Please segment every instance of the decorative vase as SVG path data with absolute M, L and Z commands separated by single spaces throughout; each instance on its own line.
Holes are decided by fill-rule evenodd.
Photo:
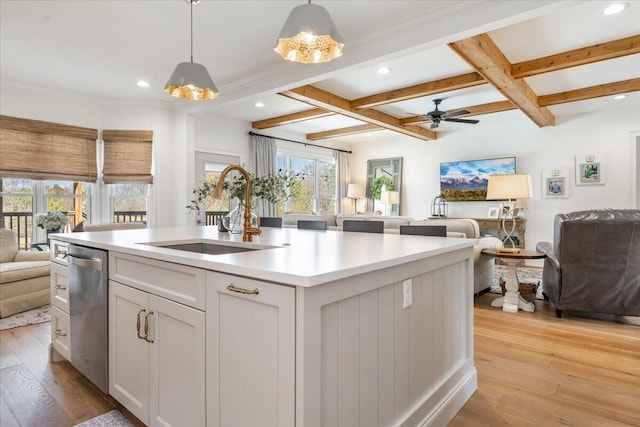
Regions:
M 224 217 L 222 221 L 223 225 L 230 233 L 235 234 L 241 234 L 244 229 L 244 201 L 239 201 L 234 209 L 233 209 Z M 255 209 L 252 205 L 251 212 L 251 227 L 258 227 L 258 216 L 255 212 L 254 213 Z

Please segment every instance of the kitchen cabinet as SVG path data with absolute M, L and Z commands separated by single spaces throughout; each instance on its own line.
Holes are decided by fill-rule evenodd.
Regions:
M 68 278 L 67 243 L 51 240 L 51 259 L 50 276 L 51 298 L 51 348 L 56 351 L 50 351 L 50 359 L 53 361 L 67 360 L 71 361 L 71 346 L 69 299 Z
M 206 311 L 207 333 L 207 403 L 208 425 L 218 427 L 243 426 L 280 427 L 295 426 L 295 288 L 216 272 L 207 272 L 207 300 Z
M 156 295 L 110 280 L 109 287 L 109 393 L 146 424 L 152 426 L 205 426 L 205 314 L 201 311 Z

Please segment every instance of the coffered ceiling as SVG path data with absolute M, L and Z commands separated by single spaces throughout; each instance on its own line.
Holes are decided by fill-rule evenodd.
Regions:
M 198 115 L 212 111 L 249 121 L 266 133 L 282 131 L 301 134 L 318 141 L 365 142 L 409 136 L 418 142 L 446 138 L 447 132 L 471 132 L 474 127 L 516 115 L 527 117 L 532 126 L 560 126 L 565 116 L 587 112 L 640 107 L 640 2 L 628 1 L 629 7 L 619 15 L 605 16 L 601 13 L 610 1 L 316 1 L 330 12 L 346 43 L 344 56 L 327 64 L 307 65 L 285 62 L 272 51 L 276 36 L 290 10 L 301 1 L 202 1 L 194 10 L 195 61 L 207 66 L 222 95 L 216 100 L 204 103 L 173 100 L 161 90 L 176 63 L 188 59 L 189 33 L 188 4 L 181 0 L 153 1 L 24 1 L 2 0 L 0 4 L 0 77 L 3 84 L 50 89 L 111 101 L 147 101 L 168 103 L 177 109 Z M 433 99 L 442 99 L 441 111 L 469 110 L 467 117 L 481 121 L 476 125 L 443 121 L 435 130 L 424 114 L 434 109 Z M 139 79 L 149 80 L 150 88 L 140 89 L 134 84 Z M 392 69 L 383 76 L 375 71 L 383 65 Z M 612 95 L 622 93 L 629 95 L 624 100 L 614 101 Z M 0 107 L 7 107 L 0 93 Z

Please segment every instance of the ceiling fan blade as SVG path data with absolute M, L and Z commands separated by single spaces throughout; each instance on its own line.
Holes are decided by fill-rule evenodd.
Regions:
M 430 129 L 434 129 L 438 127 L 439 123 L 435 122 L 432 122 L 431 127 L 430 125 Z
M 470 114 L 470 112 L 466 110 L 460 110 L 449 113 L 449 112 L 446 113 L 446 117 L 449 118 L 456 117 L 461 115 Z
M 463 119 L 453 119 L 447 118 L 442 120 L 446 121 L 460 123 L 475 124 L 479 123 L 479 120 Z

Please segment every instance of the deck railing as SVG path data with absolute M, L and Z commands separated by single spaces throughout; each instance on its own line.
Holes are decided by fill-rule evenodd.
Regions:
M 0 212 L 0 227 L 14 230 L 18 236 L 19 249 L 24 250 L 29 250 L 32 242 L 34 242 L 33 235 L 33 212 Z M 144 211 L 114 211 L 114 222 L 147 222 L 147 213 Z M 206 225 L 217 225 L 220 220 L 229 212 L 227 211 L 207 211 L 205 216 L 206 220 Z M 67 212 L 66 214 L 69 219 L 69 230 L 75 229 L 78 224 L 74 212 Z

